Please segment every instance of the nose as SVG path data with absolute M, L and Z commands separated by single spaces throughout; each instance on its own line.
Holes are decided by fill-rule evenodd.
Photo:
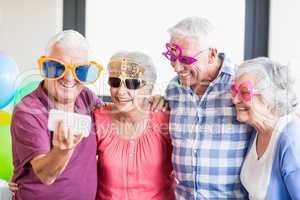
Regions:
M 237 104 L 241 102 L 240 96 L 238 94 L 234 96 L 232 94 L 231 96 L 233 104 Z
M 120 81 L 122 82 L 119 84 L 121 84 L 119 88 L 119 92 L 125 92 L 127 89 L 125 85 L 124 81 Z
M 63 80 L 70 81 L 74 81 L 74 79 L 71 69 L 68 69 L 67 73 L 64 75 Z
M 184 68 L 181 63 L 177 60 L 176 60 L 173 65 L 175 73 L 176 72 L 177 73 L 181 72 Z

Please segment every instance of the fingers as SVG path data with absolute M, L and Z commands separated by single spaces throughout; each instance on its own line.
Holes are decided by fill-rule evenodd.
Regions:
M 166 100 L 162 97 L 164 96 L 160 96 L 159 95 L 151 97 L 150 104 L 151 104 L 150 109 L 153 112 L 161 111 L 165 111 L 167 109 L 165 101 Z
M 70 143 L 72 140 L 74 136 L 70 129 L 71 128 L 67 128 L 67 133 L 66 137 L 67 135 L 66 139 L 67 143 Z
M 79 142 L 80 144 L 80 142 L 84 136 L 83 135 L 83 134 L 79 135 L 75 135 L 73 141 L 73 143 L 77 145 Z
M 15 194 L 18 190 L 18 185 L 16 183 L 10 182 L 8 184 L 10 192 L 11 192 L 12 196 L 15 196 Z
M 53 138 L 53 145 L 59 149 L 62 150 L 73 149 L 81 141 L 84 136 L 82 134 L 74 135 L 74 134 L 70 128 L 68 128 L 65 126 L 63 121 L 59 121 L 55 130 Z
M 17 187 L 17 184 L 13 182 L 10 182 L 8 183 L 9 187 Z
M 60 122 L 59 131 L 59 142 L 62 144 L 66 143 L 67 138 L 68 130 L 65 126 L 63 122 L 63 121 Z
M 55 130 L 53 140 L 53 145 L 62 150 L 69 149 L 73 147 L 73 141 L 72 143 L 73 138 L 73 134 L 72 134 L 70 129 L 66 127 L 65 126 L 63 121 L 59 121 Z
M 76 135 L 70 130 L 72 129 L 68 129 L 68 136 L 67 140 L 68 144 L 68 148 L 73 148 L 81 141 L 82 137 L 82 135 Z
M 166 112 L 164 111 L 170 111 L 169 105 L 168 101 L 164 99 L 164 102 L 162 110 L 162 111 Z
M 157 107 L 158 102 L 159 104 L 159 98 L 158 100 L 157 96 L 153 96 L 149 98 L 150 108 L 151 111 L 154 112 L 156 107 Z
M 58 121 L 55 128 L 54 133 L 54 134 L 53 138 L 57 140 L 59 140 L 59 133 L 60 135 L 62 121 Z
M 8 184 L 10 189 L 13 190 L 17 190 L 18 189 L 18 185 L 16 183 L 10 182 Z
M 61 125 L 62 121 L 59 121 L 57 122 L 53 135 L 54 133 L 52 141 L 53 145 L 53 146 L 58 147 L 60 143 L 60 139 Z
M 156 111 L 163 111 L 165 102 L 163 98 L 161 98 L 158 103 L 157 108 L 156 106 Z

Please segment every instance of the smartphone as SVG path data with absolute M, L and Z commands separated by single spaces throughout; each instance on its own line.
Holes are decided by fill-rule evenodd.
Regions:
M 58 122 L 62 120 L 64 123 L 65 127 L 70 128 L 71 131 L 76 135 L 82 135 L 87 138 L 89 134 L 91 129 L 91 117 L 88 115 L 80 114 L 71 112 L 67 112 L 55 109 L 51 109 L 49 113 L 48 124 L 48 128 L 50 131 L 54 131 L 56 127 Z

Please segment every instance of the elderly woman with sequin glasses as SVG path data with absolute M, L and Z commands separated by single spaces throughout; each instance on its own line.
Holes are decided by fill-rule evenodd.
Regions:
M 108 66 L 109 70 L 109 77 L 108 82 L 113 104 L 108 106 L 102 106 L 95 110 L 94 114 L 96 123 L 98 150 L 98 186 L 97 199 L 113 199 L 117 200 L 122 199 L 128 199 L 137 200 L 144 199 L 167 200 L 174 200 L 174 180 L 171 174 L 172 170 L 171 156 L 172 146 L 168 130 L 169 115 L 165 112 L 150 112 L 149 96 L 151 96 L 154 84 L 156 80 L 156 71 L 151 58 L 144 54 L 139 52 L 119 52 L 112 56 Z
M 297 99 L 293 87 L 293 81 L 288 67 L 277 63 L 267 58 L 257 58 L 245 62 L 239 66 L 237 73 L 231 88 L 232 99 L 236 109 L 238 121 L 249 124 L 255 128 L 241 172 L 241 181 L 248 192 L 250 199 L 270 199 L 274 200 L 285 199 L 300 199 L 300 186 L 299 182 L 300 178 L 300 122 L 295 117 L 294 113 L 296 110 Z

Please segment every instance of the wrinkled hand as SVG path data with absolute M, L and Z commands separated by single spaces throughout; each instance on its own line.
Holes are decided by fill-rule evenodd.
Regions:
M 155 96 L 150 97 L 149 101 L 150 103 L 150 110 L 154 112 L 161 111 L 165 111 L 169 110 L 168 103 L 164 98 L 164 97 L 159 95 L 155 95 Z
M 53 138 L 52 143 L 53 141 L 53 146 L 61 150 L 73 149 L 75 148 L 77 144 L 79 144 L 83 137 L 83 135 L 74 135 L 74 133 L 72 133 L 70 129 L 65 127 L 63 121 L 59 121 L 55 129 Z
M 12 197 L 13 195 L 13 198 L 18 190 L 18 185 L 16 183 L 9 181 L 8 183 L 9 189 L 11 193 Z

